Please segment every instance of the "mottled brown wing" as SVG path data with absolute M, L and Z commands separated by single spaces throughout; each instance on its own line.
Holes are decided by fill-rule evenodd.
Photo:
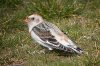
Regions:
M 67 48 L 58 42 L 55 38 L 50 32 L 49 30 L 43 29 L 36 27 L 35 27 L 31 30 L 33 30 L 35 34 L 39 36 L 41 40 L 42 40 L 46 43 L 44 44 L 47 44 L 52 47 L 53 48 L 62 50 L 66 51 L 67 49 Z M 48 42 L 49 43 L 47 43 L 47 42 Z
M 67 48 L 60 43 L 54 38 L 56 37 L 52 35 L 50 31 L 50 29 L 54 30 L 58 35 L 60 31 L 61 32 L 56 26 L 50 23 L 45 22 L 43 23 L 42 23 L 34 27 L 33 27 L 32 31 L 38 36 L 39 36 L 42 41 L 44 41 L 44 44 L 47 44 L 53 48 L 62 50 L 67 51 Z
M 56 45 L 60 43 L 58 42 L 57 41 L 53 35 L 52 35 L 48 29 L 43 29 L 36 27 L 35 26 L 32 30 L 36 33 L 35 34 L 39 36 L 41 40 L 50 42 L 51 43 Z

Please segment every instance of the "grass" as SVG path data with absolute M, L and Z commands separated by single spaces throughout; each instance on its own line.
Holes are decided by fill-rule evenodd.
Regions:
M 0 37 L 1 35 L 0 42 L 0 66 L 7 66 L 14 65 L 29 66 L 99 66 L 100 64 L 100 4 L 99 6 L 100 1 L 98 0 L 83 0 L 85 1 L 79 0 L 62 0 L 64 1 L 58 0 L 40 0 L 28 0 L 30 1 L 24 0 L 25 1 L 19 0 L 8 0 L 10 1 L 2 0 L 4 1 L 0 2 Z M 37 53 L 44 49 L 34 41 L 31 38 L 28 32 L 28 28 L 27 27 L 23 22 L 24 18 L 29 15 L 33 13 L 35 13 L 33 12 L 41 14 L 46 20 L 53 23 L 70 36 L 77 44 L 79 46 L 83 48 L 85 52 L 84 54 L 80 56 L 74 55 L 63 56 L 63 55 L 60 56 L 58 52 L 52 52 L 45 54 L 41 53 Z

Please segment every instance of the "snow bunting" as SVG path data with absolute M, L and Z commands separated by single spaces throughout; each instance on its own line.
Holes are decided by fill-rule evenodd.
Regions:
M 50 50 L 57 49 L 62 50 L 68 52 L 74 52 L 80 54 L 82 54 L 83 51 L 78 47 L 76 46 L 74 42 L 69 39 L 67 35 L 66 35 L 56 26 L 55 25 L 44 20 L 40 15 L 36 14 L 33 14 L 29 16 L 25 19 L 25 22 L 28 24 L 29 32 L 34 40 L 40 44 L 41 45 L 49 49 Z

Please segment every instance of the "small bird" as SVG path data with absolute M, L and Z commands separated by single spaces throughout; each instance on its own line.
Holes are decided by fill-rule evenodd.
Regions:
M 29 33 L 30 33 L 33 39 L 41 45 L 47 48 L 49 49 L 47 50 L 51 50 L 56 49 L 61 50 L 67 52 L 74 52 L 78 54 L 82 54 L 83 52 L 83 50 L 81 48 L 77 47 L 73 41 L 69 39 L 67 35 L 62 32 L 58 27 L 51 23 L 46 21 L 42 18 L 43 17 L 37 14 L 33 14 L 31 15 L 25 18 L 27 19 L 23 20 L 27 23 L 29 29 Z

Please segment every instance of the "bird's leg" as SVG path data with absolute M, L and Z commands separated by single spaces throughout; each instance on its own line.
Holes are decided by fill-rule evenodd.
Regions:
M 48 50 L 52 51 L 53 49 L 52 48 L 48 48 Z
M 49 53 L 54 49 L 51 48 L 49 48 L 45 50 L 45 53 Z
M 39 51 L 39 54 L 43 54 L 41 53 L 45 54 L 45 49 L 43 49 Z
M 43 49 L 39 51 L 39 54 L 43 53 L 44 54 L 51 52 L 53 49 L 51 48 L 47 48 L 49 49 Z

